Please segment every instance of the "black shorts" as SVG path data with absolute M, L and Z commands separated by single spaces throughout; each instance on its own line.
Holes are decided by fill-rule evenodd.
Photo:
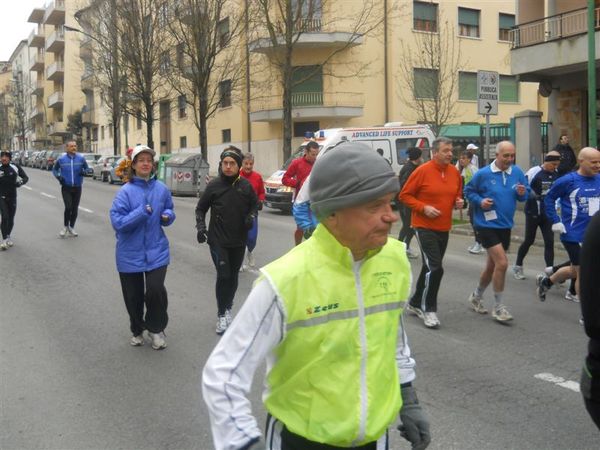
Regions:
M 507 251 L 509 247 L 511 238 L 511 229 L 483 228 L 475 228 L 474 230 L 478 242 L 486 249 L 490 248 L 496 245 L 501 244 L 505 251 Z
M 569 242 L 563 241 L 562 243 L 569 256 L 570 263 L 575 266 L 580 266 L 580 253 L 581 247 L 579 243 L 573 242 Z

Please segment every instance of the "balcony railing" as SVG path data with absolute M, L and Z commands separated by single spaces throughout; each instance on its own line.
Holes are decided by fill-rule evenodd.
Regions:
M 292 93 L 292 108 L 317 107 L 364 107 L 364 95 L 361 93 L 339 92 L 318 92 L 304 92 Z M 259 111 L 283 109 L 282 95 L 276 95 L 256 99 L 251 101 L 251 112 Z
M 37 54 L 32 57 L 32 58 L 30 66 L 30 70 L 35 71 L 43 71 L 45 63 L 44 56 L 43 54 Z
M 66 127 L 64 122 L 53 122 L 48 124 L 48 134 L 51 136 L 58 136 L 62 135 L 66 133 Z
M 60 61 L 57 61 L 51 64 L 50 64 L 46 70 L 46 77 L 48 80 L 52 80 L 59 79 L 63 77 L 64 77 L 64 63 Z
M 30 34 L 28 40 L 28 46 L 31 47 L 40 47 L 38 48 L 44 47 L 45 37 L 43 30 L 44 29 L 40 30 L 34 29 Z
M 62 105 L 64 102 L 63 92 L 61 91 L 55 91 L 55 92 L 51 94 L 48 98 L 48 106 L 51 107 L 56 107 Z
M 587 8 L 580 9 L 548 17 L 538 20 L 521 24 L 510 30 L 510 38 L 512 45 L 512 49 L 520 48 L 557 40 L 587 33 Z M 600 29 L 600 8 L 594 9 L 594 22 L 595 30 Z
M 64 24 L 65 18 L 65 0 L 54 0 L 47 5 L 46 10 L 44 17 L 44 24 L 53 25 L 59 25 Z
M 44 92 L 45 83 L 42 81 L 35 81 L 32 86 L 32 93 L 33 95 L 42 96 Z
M 61 27 L 53 32 L 48 38 L 46 42 L 46 51 L 53 52 L 61 52 L 64 48 L 64 31 Z

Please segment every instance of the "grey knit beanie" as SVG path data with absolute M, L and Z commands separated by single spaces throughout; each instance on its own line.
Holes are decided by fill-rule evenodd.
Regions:
M 343 142 L 318 157 L 311 172 L 309 183 L 311 209 L 320 220 L 340 209 L 360 205 L 376 199 L 386 194 L 399 192 L 399 183 L 389 163 L 367 145 L 357 142 Z

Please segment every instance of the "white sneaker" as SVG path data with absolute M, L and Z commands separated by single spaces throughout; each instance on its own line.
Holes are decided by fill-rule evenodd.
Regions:
M 553 269 L 550 265 L 550 267 L 546 267 L 544 270 L 544 272 L 547 276 L 551 276 L 553 273 Z
M 248 268 L 253 269 L 255 268 L 255 264 L 256 264 L 255 258 L 252 252 L 248 252 L 247 254 L 248 262 Z
M 220 315 L 222 316 L 218 316 L 218 319 L 216 327 L 216 334 L 221 335 L 227 330 L 228 326 L 227 320 L 225 315 Z
M 468 300 L 470 304 L 470 307 L 476 312 L 480 314 L 487 314 L 488 312 L 486 308 L 483 305 L 481 296 L 477 296 L 473 291 L 470 295 Z
M 68 236 L 69 234 L 69 229 L 68 227 L 64 227 L 59 233 L 59 237 L 64 238 Z
M 8 236 L 6 240 L 5 241 L 5 242 L 8 247 L 12 247 L 14 246 L 14 242 L 12 240 L 10 236 Z
M 428 328 L 438 328 L 441 324 L 435 312 L 424 312 L 424 325 Z
M 6 240 L 1 240 L 0 243 L 0 250 L 5 251 L 3 250 L 7 250 L 8 246 L 6 242 Z
M 244 264 L 240 267 L 239 272 L 244 272 L 248 271 L 248 265 Z
M 418 253 L 413 250 L 409 248 L 407 248 L 406 251 L 407 257 L 410 259 L 416 259 L 419 257 L 419 253 Z
M 480 243 L 476 242 L 472 245 L 472 246 L 468 248 L 468 251 L 473 254 L 479 254 L 485 251 L 482 247 Z
M 500 304 L 495 307 L 492 312 L 492 317 L 498 321 L 500 322 L 504 322 L 509 321 L 513 319 L 513 317 L 508 311 L 504 305 Z
M 142 332 L 141 334 L 132 336 L 130 340 L 130 345 L 135 346 L 140 346 L 144 345 L 145 342 L 144 337 Z
M 69 235 L 73 237 L 77 237 L 78 235 L 78 233 L 73 229 L 75 228 L 69 227 L 68 230 Z
M 522 266 L 520 266 L 514 265 L 512 268 L 514 278 L 517 280 L 523 280 L 527 278 L 524 275 L 524 274 Z
M 420 308 L 412 306 L 413 305 L 407 304 L 406 305 L 405 309 L 409 312 L 421 319 L 424 319 L 424 313 Z
M 156 350 L 160 350 L 166 348 L 167 346 L 165 339 L 165 335 L 164 332 L 155 333 L 149 332 L 148 333 L 148 334 L 152 342 L 152 348 Z
M 227 326 L 228 328 L 230 324 L 231 325 L 233 319 L 231 314 L 231 310 L 229 309 L 227 309 L 225 313 L 225 317 Z
M 573 294 L 568 290 L 566 291 L 565 298 L 566 300 L 571 301 L 576 303 L 580 303 L 579 297 L 578 296 Z

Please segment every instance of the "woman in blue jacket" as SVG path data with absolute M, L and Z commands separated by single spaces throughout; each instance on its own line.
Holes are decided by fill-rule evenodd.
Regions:
M 168 321 L 167 309 L 168 299 L 164 283 L 168 264 L 170 260 L 168 240 L 162 228 L 172 224 L 175 219 L 171 194 L 167 187 L 155 178 L 153 173 L 155 151 L 146 146 L 140 145 L 133 149 L 130 181 L 123 185 L 114 199 L 110 212 L 111 223 L 116 232 L 116 261 L 121 283 L 125 304 L 130 317 L 130 327 L 133 335 L 129 343 L 134 346 L 140 346 L 144 344 L 143 330 L 147 330 L 154 349 L 159 350 L 166 347 L 164 331 Z M 144 318 L 144 303 L 147 308 Z

